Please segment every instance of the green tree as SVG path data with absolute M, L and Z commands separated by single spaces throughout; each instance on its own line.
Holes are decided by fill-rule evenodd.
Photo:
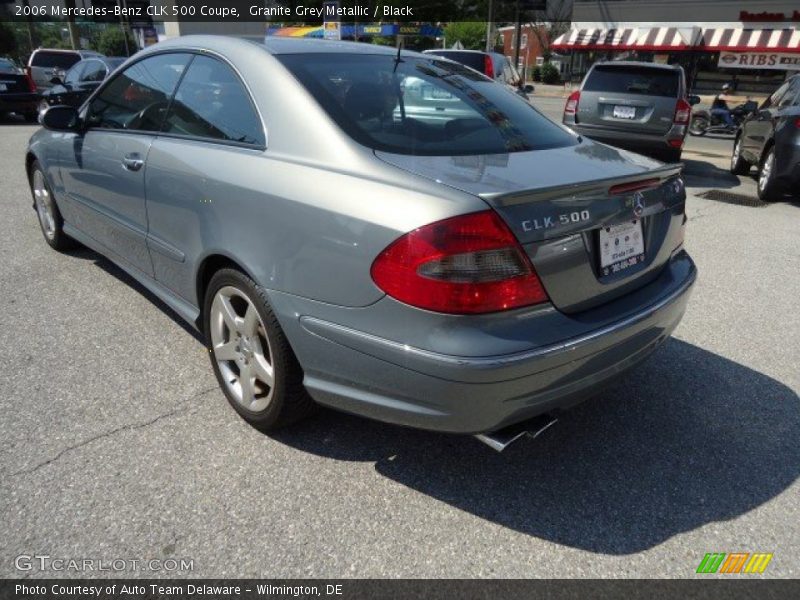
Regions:
M 450 47 L 457 42 L 461 43 L 465 49 L 477 50 L 481 50 L 485 49 L 486 32 L 486 22 L 452 22 L 445 27 L 444 32 L 446 40 L 446 45 Z
M 4 22 L 0 22 L 0 56 L 6 56 L 4 55 L 14 56 L 18 50 L 17 41 L 14 32 L 10 26 Z
M 133 37 L 127 32 L 123 32 L 120 28 L 111 26 L 101 33 L 100 33 L 94 41 L 94 45 L 97 51 L 107 56 L 127 56 L 137 51 L 137 44 Z M 127 48 L 125 39 L 127 35 Z

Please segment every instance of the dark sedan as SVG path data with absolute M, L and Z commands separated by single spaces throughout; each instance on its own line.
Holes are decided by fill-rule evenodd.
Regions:
M 39 96 L 32 80 L 29 75 L 12 60 L 7 58 L 0 58 L 0 114 L 13 112 L 22 115 L 29 121 L 34 122 L 37 117 L 37 105 Z
M 79 61 L 62 76 L 56 76 L 51 81 L 52 87 L 42 93 L 42 99 L 39 108 L 43 110 L 54 105 L 67 105 L 79 107 L 90 94 L 120 65 L 127 59 L 123 57 L 93 57 Z
M 800 185 L 800 75 L 794 75 L 775 91 L 742 125 L 737 134 L 731 158 L 731 172 L 735 174 L 746 174 L 752 165 L 758 166 L 759 171 L 757 190 L 761 200 L 775 200 L 787 193 L 795 193 Z

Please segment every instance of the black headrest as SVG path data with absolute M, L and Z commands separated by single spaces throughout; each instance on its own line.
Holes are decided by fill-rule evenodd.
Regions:
M 355 82 L 350 87 L 345 97 L 344 104 L 345 111 L 351 116 L 356 119 L 367 119 L 380 117 L 385 109 L 384 99 L 386 91 L 385 87 L 375 83 L 369 82 Z

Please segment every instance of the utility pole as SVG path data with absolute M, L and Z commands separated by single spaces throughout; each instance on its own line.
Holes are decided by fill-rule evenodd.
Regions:
M 74 16 L 75 0 L 64 0 L 64 5 L 68 12 L 67 23 L 72 50 L 76 50 L 80 49 L 80 40 Z
M 520 0 L 516 0 L 515 9 L 515 17 L 516 21 L 515 34 L 515 42 L 514 65 L 515 68 L 518 69 L 520 55 L 521 43 L 521 21 L 520 4 Z
M 490 52 L 494 50 L 494 46 L 493 42 L 494 36 L 493 9 L 493 5 L 492 0 L 488 0 L 487 30 L 486 31 L 486 46 L 485 48 L 486 52 Z

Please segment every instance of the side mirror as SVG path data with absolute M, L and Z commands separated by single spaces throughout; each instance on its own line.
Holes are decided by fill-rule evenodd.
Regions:
M 693 106 L 700 103 L 702 101 L 701 100 L 700 96 L 696 95 L 690 95 L 689 97 L 688 95 L 688 100 L 689 104 Z
M 534 91 L 534 86 L 531 84 L 526 84 L 525 86 L 524 84 L 523 91 L 528 94 L 535 92 Z
M 80 121 L 78 112 L 74 107 L 68 106 L 60 105 L 47 108 L 42 115 L 41 119 L 41 123 L 47 130 L 66 132 L 78 130 Z

